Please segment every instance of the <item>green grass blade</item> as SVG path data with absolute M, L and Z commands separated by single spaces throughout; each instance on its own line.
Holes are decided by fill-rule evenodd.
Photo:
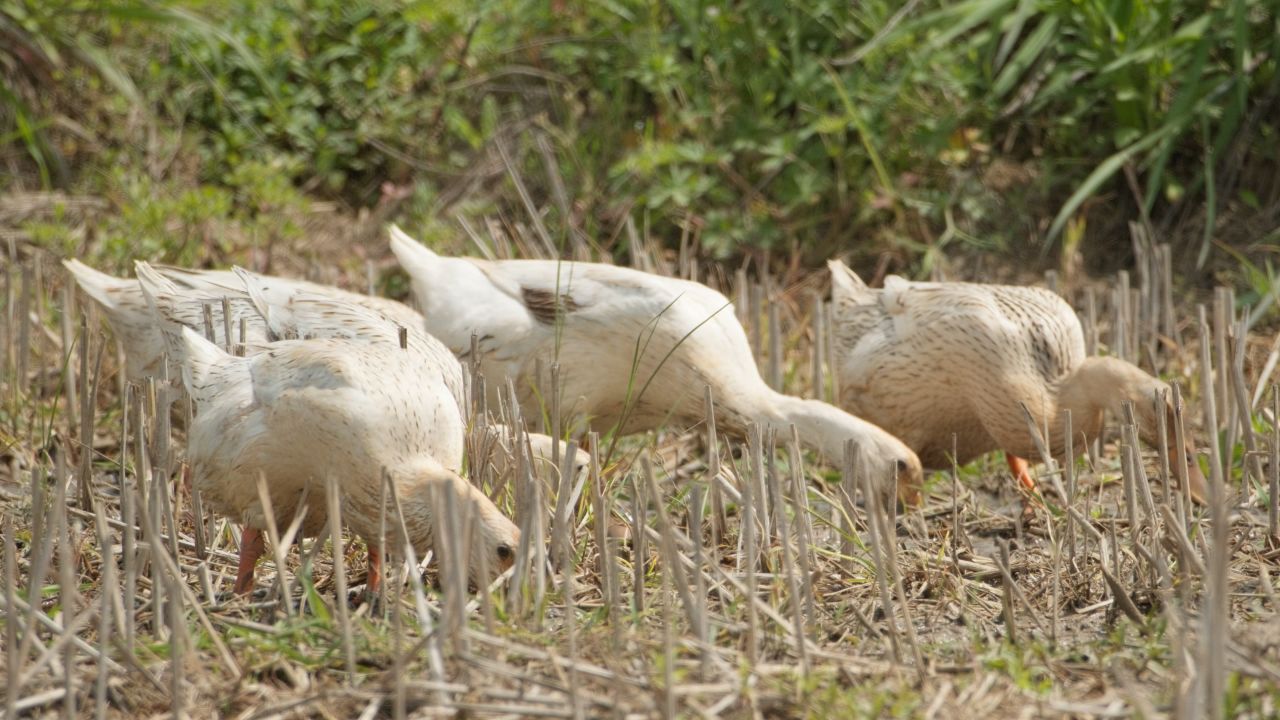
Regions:
M 1135 142 L 1104 160 L 1080 185 L 1059 211 L 1052 223 L 1044 241 L 1046 249 L 1058 236 L 1068 221 L 1084 202 L 1095 193 L 1134 156 L 1150 148 L 1170 134 L 1173 128 L 1168 126 Z
M 1004 98 L 1015 86 L 1018 81 L 1057 37 L 1059 22 L 1057 18 L 1051 16 L 1045 18 L 1030 35 L 998 75 L 993 84 L 991 92 L 996 99 Z

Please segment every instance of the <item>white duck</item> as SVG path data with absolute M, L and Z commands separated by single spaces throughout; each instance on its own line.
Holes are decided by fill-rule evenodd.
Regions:
M 1061 297 L 1045 289 L 984 284 L 912 282 L 896 276 L 886 277 L 884 290 L 870 289 L 841 261 L 831 260 L 833 310 L 843 406 L 902 438 L 930 468 L 950 467 L 953 435 L 960 464 L 996 449 L 1004 449 L 1011 470 L 1024 487 L 1034 488 L 1024 458 L 1037 452 L 1020 405 L 1025 405 L 1039 428 L 1049 428 L 1048 447 L 1060 458 L 1065 451 L 1063 410 L 1071 410 L 1075 452 L 1081 452 L 1101 430 L 1106 409 L 1119 413 L 1125 402 L 1133 402 L 1140 435 L 1149 443 L 1159 442 L 1158 421 L 1153 402 L 1156 391 L 1168 391 L 1168 386 L 1130 363 L 1110 357 L 1087 357 L 1078 317 Z M 1191 494 L 1202 502 L 1205 495 L 1204 479 L 1191 447 L 1186 462 L 1174 468 L 1180 478 L 1189 479 Z M 1178 448 L 1173 437 L 1173 407 L 1166 408 L 1169 448 Z
M 385 467 L 398 486 L 412 542 L 423 548 L 432 542 L 432 486 L 455 492 L 476 510 L 482 542 L 474 546 L 470 560 L 473 579 L 481 566 L 500 571 L 510 564 L 519 532 L 482 493 L 456 475 L 463 452 L 462 382 L 459 364 L 443 346 L 420 330 L 408 330 L 408 348 L 400 348 L 397 328 L 378 312 L 293 288 L 286 289 L 242 272 L 248 294 L 235 299 L 256 306 L 271 335 L 304 334 L 324 323 L 327 337 L 269 342 L 249 358 L 234 357 L 186 326 L 194 310 L 182 290 L 140 262 L 137 271 L 142 288 L 166 323 L 180 330 L 182 342 L 169 344 L 183 370 L 183 381 L 198 410 L 189 434 L 189 454 L 196 486 L 216 510 L 246 523 L 235 590 L 241 594 L 251 589 L 254 565 L 264 549 L 260 532 L 266 524 L 256 488 L 258 474 L 266 475 L 277 524 L 288 524 L 307 485 L 332 474 L 338 479 L 347 523 L 370 543 L 370 586 L 376 586 L 380 571 L 376 549 L 381 472 Z M 327 519 L 323 504 L 313 500 L 302 526 L 303 534 L 317 533 Z
M 704 385 L 712 387 L 720 428 L 743 436 L 752 422 L 785 434 L 794 423 L 802 440 L 837 462 L 848 439 L 858 442 L 866 470 L 875 478 L 894 478 L 900 500 L 918 502 L 922 476 L 918 458 L 906 445 L 881 429 L 828 404 L 777 393 L 763 382 L 730 302 L 721 294 L 701 284 L 603 264 L 530 260 L 489 261 L 439 256 L 391 225 L 391 248 L 410 275 L 428 330 L 463 358 L 470 353 L 472 335 L 477 336 L 481 367 L 490 389 L 501 388 L 505 377 L 514 379 L 525 415 L 544 412 L 542 401 L 529 380 L 538 365 L 561 364 L 564 418 L 581 417 L 625 433 L 650 429 L 669 421 L 692 423 L 703 421 Z
M 401 349 L 395 344 L 343 339 L 286 340 L 270 344 L 266 351 L 249 357 L 232 356 L 187 327 L 181 327 L 183 381 L 198 410 L 189 433 L 189 453 L 195 483 L 215 511 L 233 517 L 259 533 L 243 546 L 262 554 L 261 530 L 267 525 L 257 490 L 258 475 L 265 476 L 276 523 L 282 527 L 290 522 L 305 491 L 311 497 L 301 530 L 304 535 L 316 535 L 327 520 L 323 481 L 332 475 L 338 483 L 344 522 L 370 545 L 369 588 L 377 587 L 382 472 L 384 468 L 395 483 L 410 541 L 420 553 L 433 546 L 439 526 L 438 491 L 455 492 L 460 508 L 469 504 L 478 538 L 470 544 L 469 571 L 474 582 L 486 582 L 511 565 L 520 532 L 485 495 L 444 464 L 437 454 L 462 441 L 450 390 L 442 383 L 426 384 L 422 379 L 441 375 L 418 355 Z M 236 588 L 241 594 L 251 588 L 254 558 L 242 552 Z

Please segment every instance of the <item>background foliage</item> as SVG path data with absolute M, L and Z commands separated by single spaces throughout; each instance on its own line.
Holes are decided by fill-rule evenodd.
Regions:
M 928 270 L 943 248 L 1000 249 L 1022 257 L 1049 257 L 1064 247 L 1104 264 L 1126 260 L 1129 221 L 1145 222 L 1175 247 L 1185 268 L 1243 257 L 1262 268 L 1280 238 L 1277 121 L 1280 116 L 1280 23 L 1273 0 L 993 0 L 650 2 L 387 0 L 371 3 L 230 0 L 181 5 L 135 0 L 0 0 L 0 145 L 9 190 L 57 186 L 114 197 L 125 217 L 153 194 L 134 192 L 144 180 L 158 198 L 227 197 L 188 205 L 250 228 L 308 202 L 335 201 L 350 211 L 382 207 L 426 233 L 458 234 L 453 217 L 524 216 L 516 175 L 561 239 L 575 233 L 610 251 L 626 247 L 625 218 L 672 248 L 691 236 L 711 256 L 798 249 L 812 260 L 834 252 L 890 253 L 899 264 Z M 159 243 L 182 212 L 157 202 L 165 217 L 151 232 Z M 270 234 L 298 233 L 277 217 Z

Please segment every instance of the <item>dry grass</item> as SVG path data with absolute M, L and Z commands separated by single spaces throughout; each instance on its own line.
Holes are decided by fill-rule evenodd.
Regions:
M 346 539 L 346 576 L 334 572 L 329 542 L 309 540 L 285 552 L 286 573 L 264 560 L 253 599 L 231 597 L 238 534 L 224 519 L 207 517 L 180 479 L 181 432 L 172 430 L 165 385 L 123 386 L 115 346 L 68 290 L 53 257 L 15 243 L 4 268 L 0 339 L 0 489 L 4 528 L 4 713 L 33 716 L 420 717 L 440 715 L 553 717 L 694 716 L 1272 717 L 1280 700 L 1280 638 L 1274 577 L 1280 569 L 1274 510 L 1277 440 L 1272 395 L 1250 407 L 1273 343 L 1232 324 L 1231 298 L 1221 293 L 1201 329 L 1190 306 L 1177 306 L 1156 251 L 1133 282 L 1073 287 L 1092 344 L 1154 365 L 1192 398 L 1184 420 L 1204 443 L 1219 435 L 1225 454 L 1213 476 L 1217 508 L 1190 507 L 1168 482 L 1168 458 L 1136 446 L 1119 418 L 1091 459 L 1061 470 L 1040 467 L 1044 504 L 1027 523 L 1000 458 L 932 476 L 924 507 L 892 518 L 861 501 L 863 481 L 813 464 L 785 437 L 711 438 L 706 425 L 625 440 L 609 465 L 580 478 L 529 475 L 500 489 L 497 499 L 526 531 L 515 574 L 477 594 L 455 573 L 407 572 L 394 561 L 379 607 L 341 597 L 362 590 L 364 548 Z M 771 277 L 762 286 L 705 265 L 702 272 L 736 299 L 768 377 L 793 392 L 830 396 L 829 359 L 813 296 L 821 277 Z M 691 274 L 699 267 L 682 253 L 675 270 L 656 252 L 634 260 L 661 272 Z M 395 548 L 396 516 L 391 505 L 386 533 Z M 439 553 L 460 558 L 460 548 L 445 542 Z

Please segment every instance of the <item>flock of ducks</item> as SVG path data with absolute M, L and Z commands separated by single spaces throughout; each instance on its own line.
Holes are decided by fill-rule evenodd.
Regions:
M 379 517 L 388 490 L 398 499 L 408 539 L 420 553 L 432 547 L 446 510 L 468 515 L 467 564 L 473 582 L 489 581 L 512 565 L 521 532 L 479 489 L 462 477 L 467 402 L 460 358 L 477 364 L 493 394 L 511 387 L 526 418 L 549 412 L 534 377 L 540 369 L 560 364 L 560 428 L 640 432 L 670 423 L 702 423 L 708 387 L 720 429 L 742 438 L 751 424 L 789 434 L 793 425 L 802 441 L 833 462 L 843 458 L 847 442 L 855 443 L 856 470 L 870 477 L 884 502 L 920 503 L 924 468 L 946 467 L 1001 448 L 1020 482 L 1033 487 L 1024 458 L 1033 454 L 1028 415 L 1060 460 L 1065 453 L 1064 410 L 1070 412 L 1077 451 L 1101 431 L 1104 412 L 1132 402 L 1142 438 L 1157 443 L 1163 430 L 1174 450 L 1172 405 L 1152 402 L 1168 386 L 1131 364 L 1113 358 L 1087 357 L 1077 316 L 1059 296 L 1040 289 L 960 283 L 916 283 L 890 275 L 883 289 L 870 289 L 841 262 L 830 262 L 842 407 L 778 393 L 763 381 L 729 299 L 702 284 L 604 264 L 531 260 L 494 261 L 440 256 L 391 225 L 391 249 L 410 276 L 421 313 L 400 303 L 312 283 L 242 271 L 194 271 L 137 263 L 135 280 L 108 276 L 72 259 L 63 262 L 84 292 L 101 306 L 124 348 L 128 378 L 179 376 L 195 407 L 186 450 L 195 487 L 216 511 L 244 524 L 235 591 L 249 593 L 269 520 L 284 528 L 301 512 L 301 534 L 314 537 L 326 526 L 324 482 L 336 481 L 345 524 L 370 547 L 369 587 L 378 585 Z M 1204 480 L 1190 444 L 1176 471 L 1197 501 L 1204 498 Z M 547 458 L 555 441 L 542 435 L 529 444 Z M 208 306 L 222 307 L 223 323 L 209 323 Z

